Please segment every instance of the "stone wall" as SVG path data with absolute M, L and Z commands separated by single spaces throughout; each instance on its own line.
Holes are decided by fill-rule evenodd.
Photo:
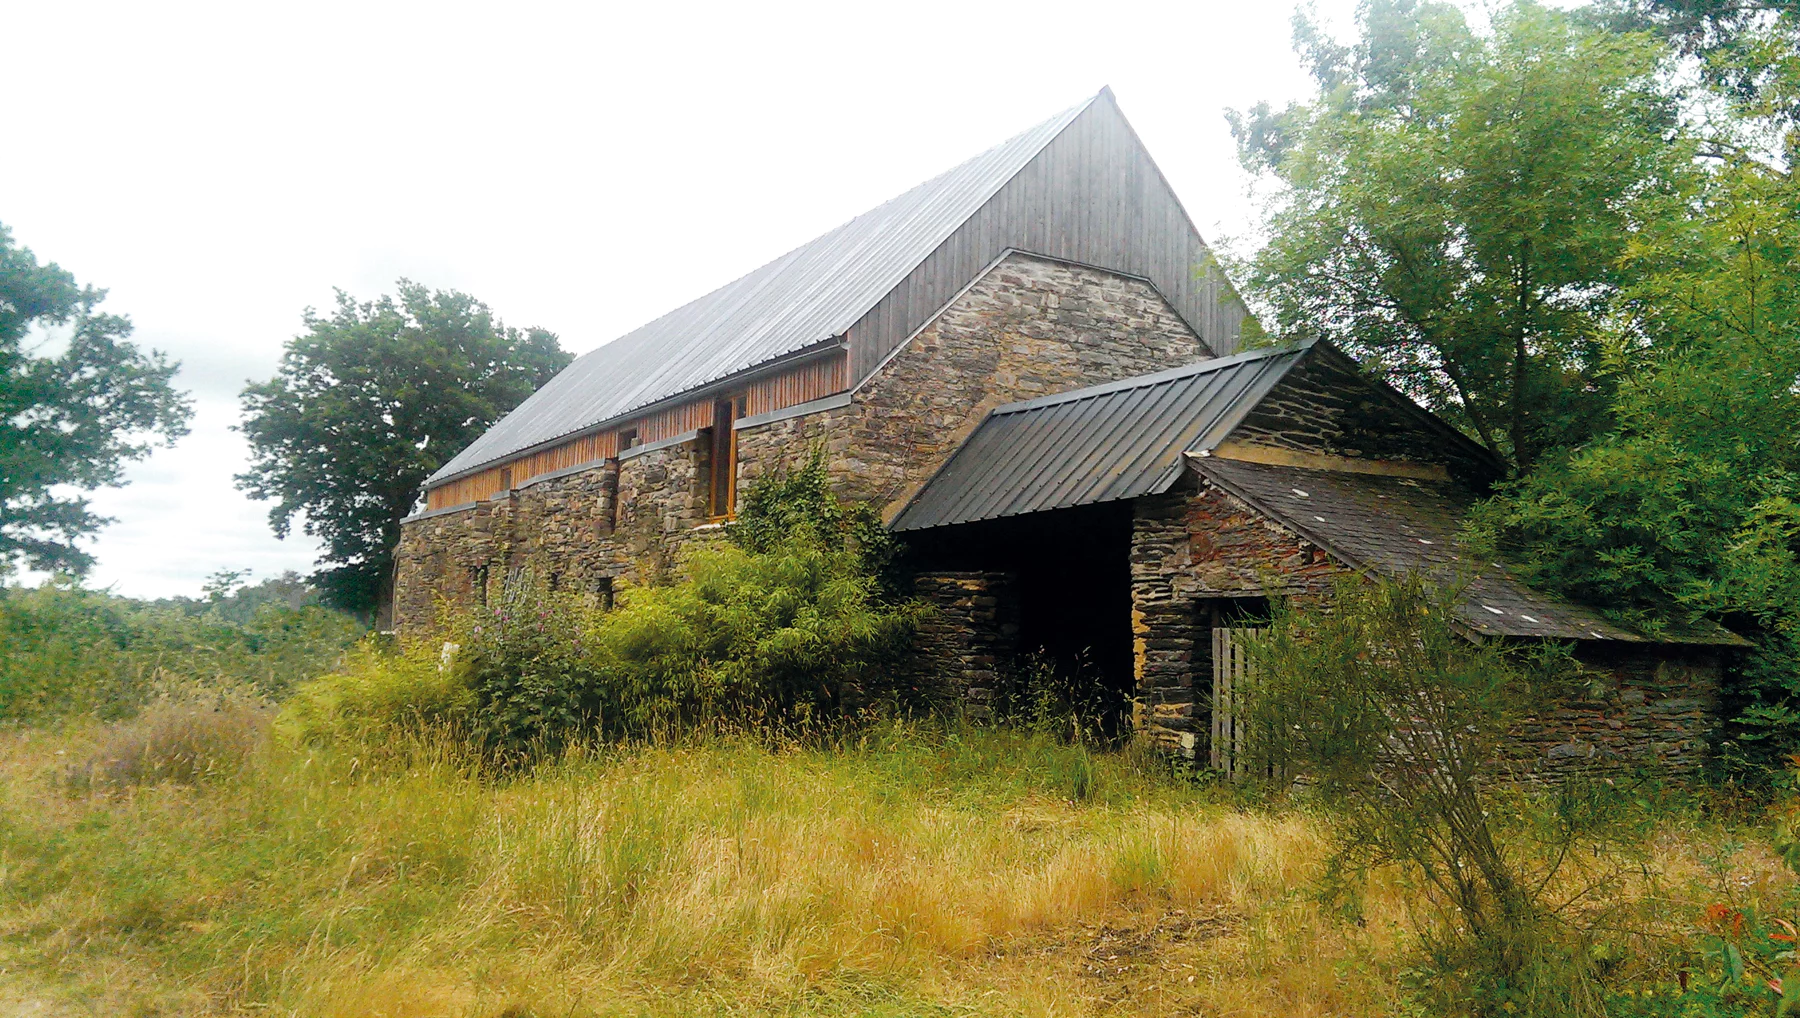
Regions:
M 1130 556 L 1135 681 L 1137 690 L 1135 726 L 1159 745 L 1190 758 L 1203 745 L 1210 715 L 1210 673 L 1199 677 L 1204 655 L 1200 641 L 1211 639 L 1196 615 L 1201 599 L 1259 597 L 1274 593 L 1303 596 L 1322 594 L 1347 570 L 1320 548 L 1250 509 L 1219 489 L 1201 482 L 1200 486 L 1136 500 Z
M 634 580 L 665 575 L 677 562 L 682 548 L 692 540 L 723 535 L 720 527 L 708 525 L 707 488 L 707 465 L 702 442 L 690 439 L 622 457 L 619 462 L 619 509 L 615 538 L 616 552 L 622 560 L 621 574 Z
M 426 515 L 403 523 L 396 558 L 395 626 L 404 630 L 431 624 L 439 598 L 457 604 L 483 603 L 500 583 L 529 569 L 543 582 L 559 589 L 596 590 L 602 579 L 620 575 L 627 565 L 612 538 L 619 481 L 618 461 L 608 460 L 594 468 L 553 476 L 465 509 Z
M 741 428 L 736 431 L 738 463 L 737 488 L 741 493 L 765 477 L 803 464 L 817 447 L 823 449 L 832 475 L 839 478 L 854 477 L 859 464 L 849 449 L 849 430 L 845 424 L 852 410 L 845 406 Z
M 1015 252 L 1003 260 L 961 294 L 864 384 L 843 424 L 850 431 L 832 465 L 850 493 L 895 513 L 996 406 L 1179 366 L 1209 356 L 1201 340 L 1146 280 Z
M 1350 569 L 1296 534 L 1264 518 L 1224 492 L 1203 484 L 1197 488 L 1139 499 L 1134 507 L 1131 570 L 1138 729 L 1167 750 L 1191 758 L 1205 751 L 1210 718 L 1211 675 L 1201 641 L 1211 637 L 1197 612 L 1205 599 L 1255 597 L 1272 593 L 1304 599 L 1323 598 Z M 1524 720 L 1499 762 L 1513 779 L 1541 783 L 1569 773 L 1616 774 L 1647 768 L 1666 774 L 1695 773 L 1703 764 L 1717 715 L 1720 667 L 1715 654 L 1675 647 L 1589 642 L 1578 647 L 1586 688 L 1580 694 L 1549 698 Z
M 1005 675 L 1015 656 L 1018 631 L 1018 606 L 1010 575 L 998 572 L 936 572 L 917 575 L 913 594 L 930 609 L 916 635 L 910 668 L 914 684 L 960 706 L 966 716 L 978 720 L 991 720 Z
M 1233 442 L 1355 459 L 1416 462 L 1444 466 L 1455 476 L 1478 485 L 1493 479 L 1496 462 L 1472 443 L 1459 438 L 1453 430 L 1400 400 L 1343 356 L 1327 348 L 1317 348 L 1268 393 L 1232 432 Z
M 1700 649 L 1591 643 L 1580 646 L 1577 657 L 1589 672 L 1586 691 L 1556 698 L 1525 718 L 1505 762 L 1514 777 L 1529 781 L 1552 781 L 1569 773 L 1626 774 L 1645 768 L 1667 774 L 1696 774 L 1704 765 L 1717 719 L 1721 668 L 1716 654 Z

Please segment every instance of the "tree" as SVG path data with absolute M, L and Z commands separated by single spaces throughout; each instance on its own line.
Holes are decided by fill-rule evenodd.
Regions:
M 1800 226 L 1793 214 L 1800 188 L 1785 170 L 1742 155 L 1715 169 L 1691 215 L 1655 224 L 1635 238 L 1630 257 L 1644 267 L 1641 281 L 1621 295 L 1608 343 L 1614 359 L 1635 362 L 1612 398 L 1614 427 L 1581 447 L 1550 459 L 1485 505 L 1475 519 L 1476 537 L 1507 554 L 1531 582 L 1608 608 L 1616 617 L 1648 629 L 1701 617 L 1728 625 L 1756 643 L 1731 692 L 1735 720 L 1728 749 L 1740 764 L 1773 765 L 1800 745 L 1800 444 L 1800 395 Z
M 426 478 L 570 362 L 551 331 L 505 327 L 480 300 L 454 290 L 435 291 L 402 278 L 396 294 L 360 304 L 340 290 L 330 317 L 304 312 L 306 331 L 288 342 L 277 376 L 243 390 L 244 432 L 252 448 L 252 467 L 237 477 L 239 487 L 259 499 L 275 501 L 269 517 L 276 534 L 286 536 L 298 515 L 305 533 L 321 538 L 326 548 L 313 579 L 330 604 L 366 615 L 387 602 L 400 521 L 414 508 Z
M 1472 32 L 1458 9 L 1446 3 L 1374 0 L 1363 9 L 1359 41 L 1338 46 L 1300 19 L 1295 44 L 1311 65 L 1320 90 L 1317 99 L 1276 112 L 1265 104 L 1231 118 L 1246 166 L 1277 184 L 1266 219 L 1271 241 L 1254 259 L 1247 281 L 1282 333 L 1322 332 L 1524 471 L 1550 450 L 1580 442 L 1604 424 L 1611 381 L 1592 338 L 1618 290 L 1633 280 L 1621 258 L 1637 225 L 1684 197 L 1691 151 L 1675 134 L 1677 110 L 1656 79 L 1662 49 L 1653 39 L 1586 27 L 1573 17 L 1525 2 L 1499 11 L 1487 37 Z
M 1716 156 L 1758 154 L 1768 166 L 1792 167 L 1796 155 L 1794 127 L 1800 124 L 1800 28 L 1800 3 L 1795 0 L 1604 0 L 1598 6 L 1599 22 L 1619 31 L 1649 32 L 1666 39 L 1678 55 L 1689 60 L 1698 80 L 1726 105 L 1726 117 L 1711 119 L 1707 150 Z
M 123 465 L 145 457 L 160 442 L 171 443 L 186 432 L 192 405 L 170 382 L 179 366 L 157 351 L 144 352 L 128 340 L 133 328 L 128 318 L 98 311 L 106 291 L 78 285 L 71 274 L 52 263 L 40 264 L 30 250 L 15 245 L 9 230 L 0 224 L 0 577 L 20 567 L 83 573 L 93 564 L 92 556 L 76 547 L 76 541 L 111 521 L 92 513 L 87 499 L 74 493 L 123 484 Z
M 1321 887 L 1355 910 L 1357 891 L 1377 869 L 1397 870 L 1411 890 L 1409 909 L 1437 971 L 1426 986 L 1428 1013 L 1602 1015 L 1586 934 L 1605 920 L 1589 905 L 1620 876 L 1617 856 L 1600 850 L 1638 839 L 1597 784 L 1573 779 L 1534 794 L 1495 778 L 1535 755 L 1514 740 L 1521 721 L 1580 689 L 1579 669 L 1557 648 L 1470 640 L 1457 621 L 1463 593 L 1414 575 L 1394 579 L 1346 578 L 1323 604 L 1274 601 L 1272 622 L 1245 643 L 1252 676 L 1242 687 L 1247 755 L 1257 771 L 1308 778 L 1311 795 L 1332 807 L 1334 846 Z

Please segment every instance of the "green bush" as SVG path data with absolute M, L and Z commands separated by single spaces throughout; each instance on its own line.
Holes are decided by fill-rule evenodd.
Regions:
M 700 725 L 808 726 L 900 699 L 891 667 L 911 637 L 912 611 L 879 600 L 876 583 L 853 554 L 797 540 L 760 553 L 727 544 L 695 551 L 685 562 L 686 579 L 670 585 L 625 589 L 612 612 L 590 610 L 573 597 L 544 594 L 528 581 L 518 584 L 496 605 L 458 625 L 459 671 L 476 698 L 473 733 L 487 749 L 506 755 L 554 750 L 572 737 L 592 733 L 603 737 L 638 736 Z
M 730 540 L 693 550 L 683 561 L 679 582 L 621 589 L 614 610 L 602 611 L 583 595 L 547 592 L 529 573 L 507 583 L 497 604 L 447 616 L 440 634 L 397 650 L 368 649 L 353 658 L 353 668 L 303 687 L 287 708 L 286 722 L 306 738 L 352 737 L 425 724 L 456 727 L 490 755 L 506 760 L 555 752 L 573 739 L 638 737 L 701 726 L 806 729 L 872 711 L 926 708 L 895 667 L 909 644 L 918 608 L 893 596 L 881 577 L 894 559 L 889 539 L 867 508 L 841 506 L 829 488 L 820 458 L 749 490 Z
M 1259 771 L 1304 779 L 1331 811 L 1338 842 L 1328 886 L 1354 890 L 1376 868 L 1395 867 L 1418 888 L 1418 934 L 1436 965 L 1434 983 L 1447 994 L 1508 1014 L 1594 1014 L 1601 1008 L 1587 953 L 1591 932 L 1605 921 L 1593 899 L 1621 879 L 1623 861 L 1639 848 L 1622 796 L 1606 784 L 1573 780 L 1544 793 L 1510 786 L 1497 770 L 1506 755 L 1507 737 L 1526 710 L 1581 679 L 1573 662 L 1542 650 L 1510 650 L 1498 641 L 1473 642 L 1455 622 L 1459 595 L 1414 576 L 1395 581 L 1346 581 L 1325 608 L 1277 603 L 1272 624 L 1247 645 L 1254 678 L 1244 687 L 1250 751 Z M 1353 894 L 1342 901 L 1354 913 Z
M 39 723 L 81 715 L 112 721 L 129 717 L 172 684 L 249 687 L 263 696 L 280 697 L 298 682 L 332 668 L 363 630 L 347 616 L 315 606 L 294 607 L 282 602 L 261 603 L 239 620 L 203 603 L 143 602 L 56 581 L 34 588 L 0 588 L 0 721 Z
M 351 650 L 338 671 L 298 685 L 282 707 L 279 727 L 300 742 L 371 741 L 389 735 L 466 735 L 473 721 L 476 697 L 463 672 L 455 666 L 455 644 L 421 641 L 397 647 L 384 646 L 380 639 L 372 636 Z

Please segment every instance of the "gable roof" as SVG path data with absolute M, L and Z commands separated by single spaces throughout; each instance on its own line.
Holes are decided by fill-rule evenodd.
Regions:
M 1472 557 L 1458 539 L 1461 526 L 1476 497 L 1456 483 L 1194 457 L 1190 461 L 1197 474 L 1356 569 L 1389 576 L 1417 573 L 1462 590 L 1461 622 L 1481 635 L 1652 643 L 1734 644 L 1743 642 L 1717 626 L 1694 626 L 1671 631 L 1654 640 L 1613 624 L 1592 609 L 1531 588 L 1507 572 L 1503 564 Z
M 996 408 L 891 523 L 894 531 L 916 530 L 1166 492 L 1182 474 L 1184 451 L 1213 449 L 1316 344 L 1312 340 L 1292 346 L 1254 351 Z
M 826 344 L 844 334 L 1077 117 L 1109 92 L 1104 91 L 716 290 L 582 356 L 432 475 L 429 485 L 743 371 Z
M 1392 576 L 1416 571 L 1463 590 L 1463 621 L 1470 631 L 1485 635 L 1628 642 L 1739 645 L 1744 641 L 1710 623 L 1673 628 L 1652 639 L 1611 623 L 1594 610 L 1528 587 L 1498 563 L 1473 559 L 1458 541 L 1462 523 L 1477 496 L 1456 481 L 1418 479 L 1235 460 L 1211 455 L 1286 378 L 1306 380 L 1309 363 L 1340 367 L 1348 360 L 1328 344 L 1315 341 L 1245 353 L 996 408 L 889 525 L 896 531 L 915 531 L 1169 492 L 1187 469 L 1356 570 Z M 1420 416 L 1436 418 L 1407 401 Z

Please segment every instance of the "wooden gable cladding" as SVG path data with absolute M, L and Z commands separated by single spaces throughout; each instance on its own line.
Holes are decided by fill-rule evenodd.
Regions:
M 427 510 L 435 510 L 488 500 L 543 474 L 599 462 L 618 456 L 620 433 L 635 430 L 635 444 L 647 444 L 713 426 L 716 393 L 663 407 L 637 419 L 623 421 L 605 430 L 585 434 L 485 468 L 480 471 L 431 488 L 427 494 Z M 841 350 L 800 363 L 780 372 L 746 381 L 739 391 L 745 396 L 745 414 L 758 414 L 782 409 L 844 391 L 848 386 L 847 358 Z
M 1011 249 L 1148 279 L 1217 356 L 1236 353 L 1247 312 L 1175 194 L 1108 92 L 1102 94 L 1015 174 L 845 333 L 853 355 L 852 373 L 858 380 L 869 376 L 983 270 Z

